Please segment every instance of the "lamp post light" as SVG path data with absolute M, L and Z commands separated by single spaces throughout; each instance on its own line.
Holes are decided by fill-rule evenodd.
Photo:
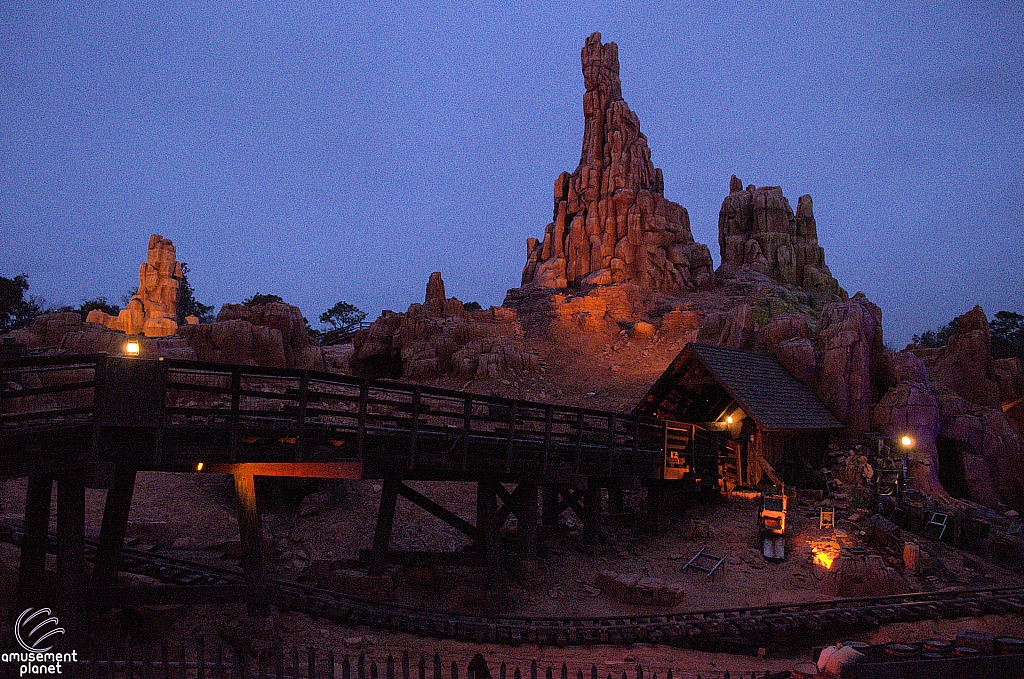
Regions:
M 909 448 L 913 446 L 914 442 L 912 438 L 908 435 L 904 435 L 901 439 L 901 443 L 904 448 Z

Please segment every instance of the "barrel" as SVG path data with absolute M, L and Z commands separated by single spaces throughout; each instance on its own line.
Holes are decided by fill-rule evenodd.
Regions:
M 806 662 L 801 662 L 794 666 L 791 671 L 791 679 L 813 679 L 819 676 L 817 667 L 814 663 Z
M 950 643 L 943 640 L 935 639 L 924 641 L 923 646 L 923 651 L 929 653 L 948 654 L 952 651 L 952 646 Z
M 891 643 L 886 645 L 885 650 L 886 655 L 895 660 L 906 659 L 911 659 L 917 655 L 918 649 L 911 645 L 900 643 Z

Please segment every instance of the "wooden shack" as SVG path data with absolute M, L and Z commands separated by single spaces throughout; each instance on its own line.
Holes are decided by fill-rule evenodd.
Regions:
M 740 453 L 729 485 L 758 485 L 766 475 L 773 483 L 785 482 L 797 486 L 806 483 L 812 470 L 820 467 L 831 433 L 844 427 L 812 390 L 794 377 L 771 355 L 691 342 L 673 361 L 635 408 L 634 414 L 692 423 L 723 433 L 739 444 Z

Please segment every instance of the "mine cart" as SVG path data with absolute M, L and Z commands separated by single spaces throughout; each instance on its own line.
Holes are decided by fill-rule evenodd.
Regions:
M 781 561 L 785 559 L 784 537 L 787 507 L 787 499 L 783 485 L 768 486 L 762 494 L 762 500 L 758 519 L 762 541 L 762 551 L 765 558 L 770 560 Z
M 879 461 L 878 465 L 875 470 L 875 492 L 878 497 L 893 497 L 898 503 L 906 487 L 906 473 L 903 465 L 900 460 L 884 459 Z

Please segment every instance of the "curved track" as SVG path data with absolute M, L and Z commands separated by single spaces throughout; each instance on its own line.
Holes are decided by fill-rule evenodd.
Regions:
M 641 642 L 674 645 L 700 645 L 730 637 L 755 641 L 805 637 L 820 633 L 832 634 L 891 623 L 1024 612 L 1024 586 L 916 593 L 880 597 L 837 599 L 809 603 L 614 617 L 534 617 L 503 615 L 483 616 L 420 608 L 388 602 L 381 602 L 282 580 L 269 580 L 270 604 L 351 625 L 363 625 L 424 636 L 480 643 L 566 645 L 627 644 Z M 120 570 L 151 577 L 167 584 L 215 588 L 240 587 L 244 578 L 238 570 L 220 568 L 125 548 Z M 20 543 L 21 529 L 0 524 L 0 540 L 14 544 Z M 95 542 L 86 545 L 87 559 L 95 555 Z

